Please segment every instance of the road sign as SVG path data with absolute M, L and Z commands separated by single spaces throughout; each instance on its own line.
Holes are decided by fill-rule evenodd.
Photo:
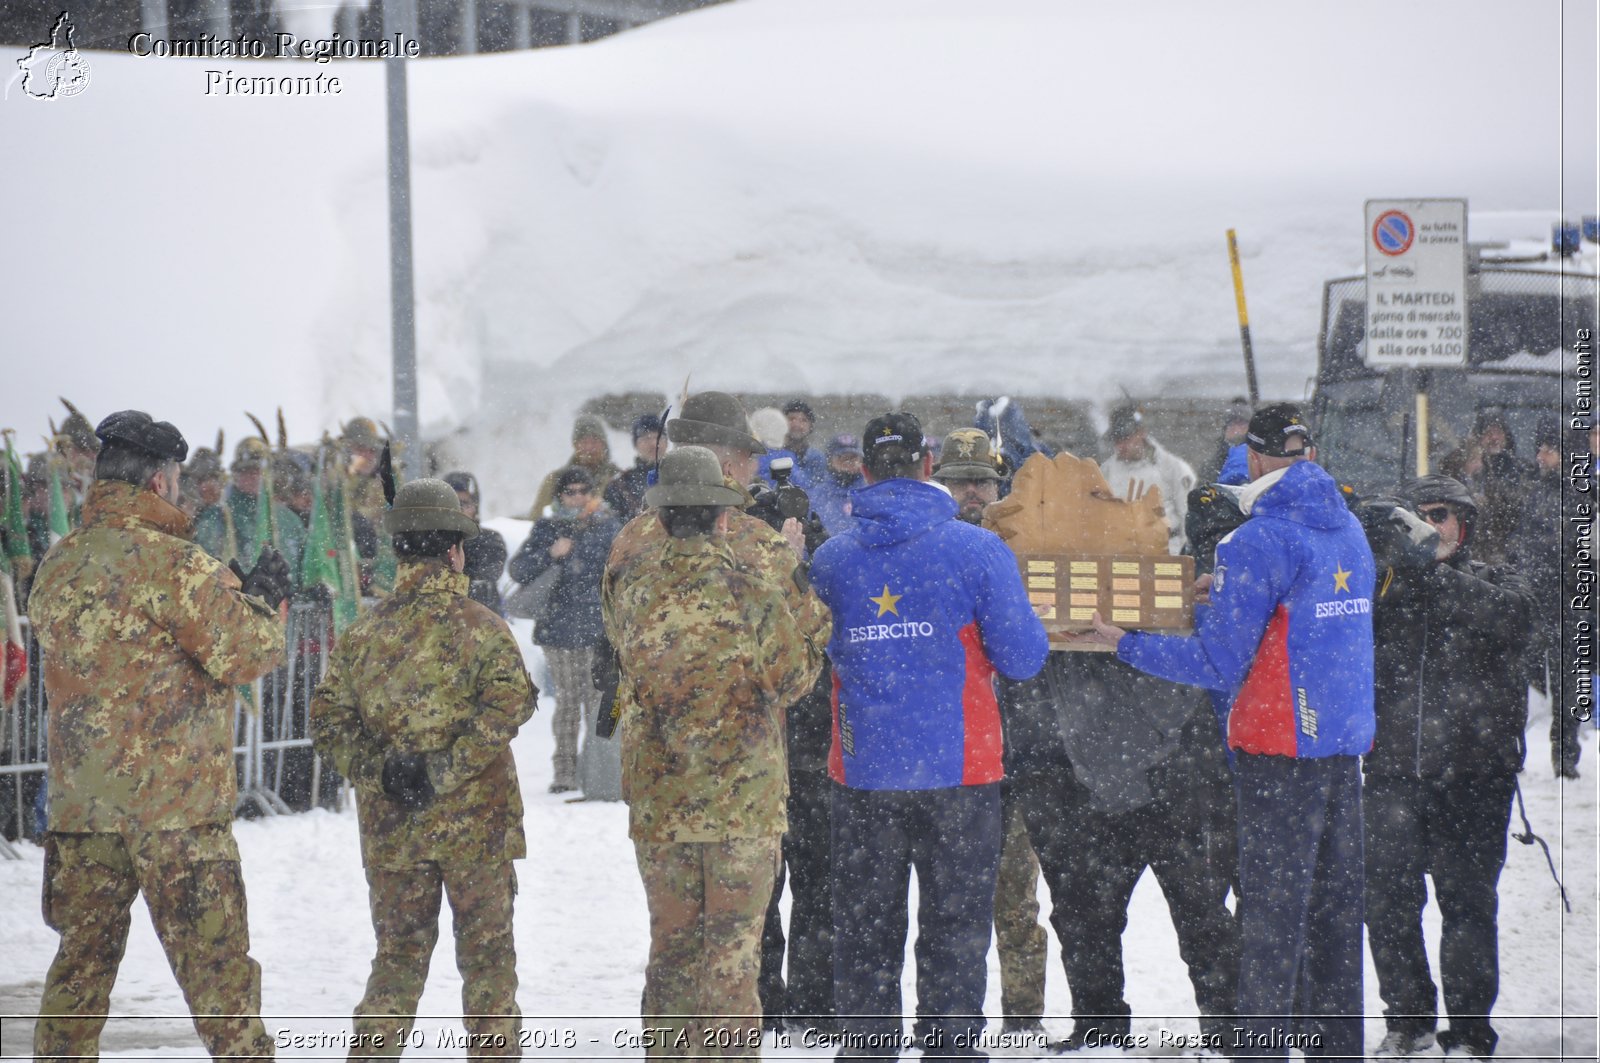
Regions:
M 1466 295 L 1466 201 L 1462 199 L 1420 199 L 1412 200 L 1370 200 L 1365 204 L 1367 313 L 1365 362 L 1372 366 L 1465 366 L 1468 331 Z

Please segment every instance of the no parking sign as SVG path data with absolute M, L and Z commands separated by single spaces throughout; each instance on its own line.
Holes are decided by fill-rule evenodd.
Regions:
M 1373 366 L 1465 366 L 1468 331 L 1466 295 L 1466 201 L 1462 199 L 1367 200 L 1366 204 L 1367 324 L 1365 362 Z

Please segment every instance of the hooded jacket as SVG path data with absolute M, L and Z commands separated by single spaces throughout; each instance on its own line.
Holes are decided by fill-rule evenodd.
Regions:
M 1331 477 L 1313 462 L 1301 461 L 1256 480 L 1243 493 L 1240 506 L 1249 519 L 1218 544 L 1210 609 L 1199 615 L 1196 635 L 1184 637 L 1131 632 L 1118 643 L 1119 658 L 1156 676 L 1225 692 L 1230 704 L 1226 726 L 1228 747 L 1242 752 L 1310 758 L 1364 754 L 1371 746 L 1375 728 L 1372 607 L 1375 579 L 1373 558 L 1364 533 Z
M 834 727 L 829 769 L 834 781 L 859 790 L 914 790 L 986 784 L 1002 779 L 1002 738 L 992 679 L 995 670 L 1012 679 L 1032 678 L 1043 665 L 1048 648 L 1044 628 L 1029 604 L 1014 556 L 995 534 L 957 520 L 958 506 L 940 487 L 907 479 L 891 479 L 851 493 L 856 526 L 819 547 L 810 574 L 818 595 L 834 611 L 829 654 L 834 666 Z

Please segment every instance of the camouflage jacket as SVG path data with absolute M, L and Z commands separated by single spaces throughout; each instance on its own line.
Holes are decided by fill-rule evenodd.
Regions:
M 234 757 L 234 685 L 252 681 L 279 663 L 285 638 L 278 616 L 259 599 L 244 595 L 234 574 L 187 539 L 188 518 L 151 491 L 114 481 L 99 481 L 90 489 L 82 525 L 53 547 L 39 569 L 30 600 L 30 617 L 43 651 L 49 711 L 50 830 L 68 832 L 164 831 L 232 821 L 236 792 Z
M 726 539 L 740 565 L 771 584 L 788 587 L 795 578 L 797 558 L 785 539 L 767 523 L 740 510 L 730 512 Z M 650 556 L 670 539 L 653 510 L 647 510 L 627 523 L 615 538 L 607 563 L 608 578 L 626 579 L 630 569 L 646 556 Z M 808 630 L 815 623 L 826 623 L 832 618 L 827 608 L 813 593 L 803 593 L 792 603 L 798 622 Z M 745 507 L 752 503 L 749 492 L 742 486 L 725 477 L 724 485 L 737 491 L 745 498 Z
M 628 695 L 621 712 L 623 793 L 630 806 L 630 836 L 643 841 L 697 842 L 778 835 L 786 829 L 787 780 L 783 712 L 812 687 L 820 671 L 831 618 L 809 589 L 795 586 L 788 571 L 778 581 L 741 562 L 730 540 L 714 537 L 674 540 L 663 534 L 627 566 L 608 568 L 602 590 L 607 633 L 618 652 Z
M 402 563 L 395 589 L 340 636 L 310 709 L 313 744 L 356 786 L 364 865 L 402 869 L 424 861 L 463 863 L 516 859 L 526 855 L 519 784 L 509 743 L 534 710 L 537 695 L 509 629 L 499 617 L 467 596 L 470 579 L 437 560 Z M 412 814 L 381 791 L 383 761 L 394 752 L 425 752 L 428 776 L 437 794 L 430 807 Z

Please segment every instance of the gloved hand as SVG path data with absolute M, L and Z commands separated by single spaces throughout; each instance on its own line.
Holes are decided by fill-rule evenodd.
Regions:
M 274 610 L 289 595 L 292 586 L 288 564 L 280 552 L 269 546 L 264 546 L 255 567 L 248 575 L 235 559 L 229 562 L 229 568 L 239 577 L 244 594 L 262 598 Z
M 1421 518 L 1406 501 L 1389 496 L 1376 496 L 1360 502 L 1355 508 L 1355 512 L 1367 536 L 1378 569 L 1391 568 L 1399 574 L 1423 571 L 1435 564 L 1439 538 L 1437 530 Z
M 427 776 L 425 755 L 418 753 L 393 753 L 388 756 L 383 766 L 381 783 L 384 792 L 408 810 L 416 811 L 428 808 L 435 796 L 435 791 Z

